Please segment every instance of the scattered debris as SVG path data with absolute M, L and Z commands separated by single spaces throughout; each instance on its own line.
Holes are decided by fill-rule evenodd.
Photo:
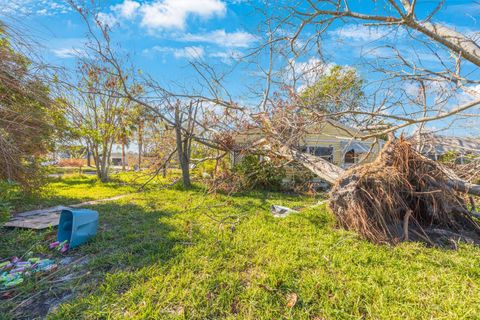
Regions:
M 12 227 L 32 229 L 39 230 L 58 225 L 59 217 L 61 211 L 69 208 L 64 206 L 56 206 L 54 207 L 30 211 L 14 215 L 11 220 L 4 224 L 4 227 Z
M 279 218 L 287 217 L 289 215 L 293 213 L 298 213 L 298 211 L 287 207 L 276 205 L 272 205 L 270 209 L 270 210 L 274 217 Z
M 47 314 L 55 312 L 61 304 L 73 298 L 73 294 L 72 293 L 68 293 L 63 296 L 64 297 L 58 298 L 53 298 L 46 301 L 45 301 L 44 305 L 48 306 L 48 310 Z
M 56 241 L 50 244 L 49 247 L 51 249 L 55 249 L 61 253 L 63 254 L 63 253 L 67 252 L 69 248 L 69 244 L 68 240 L 65 240 L 61 242 L 60 241 Z
M 73 262 L 74 258 L 75 257 L 67 256 L 63 258 L 59 261 L 59 265 L 63 265 L 62 266 L 71 264 Z
M 328 200 L 321 200 L 323 201 L 319 201 L 315 204 L 307 208 L 313 208 L 318 207 L 324 204 L 326 204 L 330 201 Z
M 35 258 L 31 258 L 26 261 L 23 261 L 17 257 L 13 257 L 9 260 L 5 261 L 0 264 L 0 289 L 6 289 L 11 288 L 20 284 L 24 281 L 24 277 L 39 272 L 49 272 L 56 269 L 57 265 L 54 260 L 48 259 Z
M 80 207 L 93 205 L 105 202 L 118 200 L 130 194 L 121 195 L 109 198 L 84 202 L 68 206 L 69 207 L 60 205 L 58 206 L 15 214 L 8 222 L 4 224 L 4 227 L 8 227 L 23 228 L 39 230 L 51 227 L 58 226 L 60 214 L 63 210 L 71 210 L 71 208 L 80 208 Z
M 68 246 L 63 245 L 60 250 L 62 253 L 69 249 L 72 249 L 86 242 L 97 233 L 98 221 L 99 215 L 97 211 L 86 209 L 68 209 L 61 212 L 57 235 L 57 240 L 62 243 L 68 240 Z
M 296 304 L 298 300 L 298 297 L 296 293 L 290 293 L 286 296 L 287 302 L 287 308 L 292 309 Z

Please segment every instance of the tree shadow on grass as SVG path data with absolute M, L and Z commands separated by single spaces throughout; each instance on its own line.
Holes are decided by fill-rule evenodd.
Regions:
M 111 296 L 128 291 L 131 286 L 146 281 L 145 274 L 138 271 L 153 264 L 163 264 L 182 252 L 183 244 L 188 242 L 188 235 L 173 224 L 166 223 L 167 219 L 172 217 L 176 212 L 172 211 L 152 210 L 133 204 L 107 203 L 88 207 L 98 211 L 100 215 L 98 233 L 90 242 L 68 252 L 67 257 L 71 257 L 74 263 L 64 266 L 60 266 L 55 274 L 46 275 L 43 281 L 42 277 L 30 278 L 11 293 L 11 298 L 6 300 L 0 307 L 0 312 L 9 315 L 13 318 L 42 318 L 51 310 L 52 302 L 63 302 L 62 298 L 69 297 L 68 302 L 78 294 L 85 296 L 96 293 L 109 276 L 120 274 L 121 279 L 108 284 Z M 32 244 L 37 243 L 37 247 L 44 251 L 40 255 L 44 256 L 51 255 L 58 261 L 65 258 L 56 253 L 49 252 L 46 248 L 56 233 L 56 229 L 38 231 L 14 229 L 8 231 L 0 237 L 0 246 L 8 246 L 20 256 L 30 249 L 35 257 L 38 252 Z M 85 303 L 80 305 L 85 308 Z

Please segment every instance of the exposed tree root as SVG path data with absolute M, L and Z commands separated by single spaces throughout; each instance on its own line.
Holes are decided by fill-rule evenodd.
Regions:
M 470 213 L 464 196 L 470 189 L 476 192 L 476 187 L 467 186 L 441 165 L 426 158 L 412 149 L 410 143 L 402 138 L 387 144 L 374 162 L 349 169 L 335 184 L 331 193 L 330 206 L 342 227 L 359 233 L 366 238 L 374 242 L 396 243 L 402 240 L 419 240 L 432 244 L 439 244 L 447 234 L 465 240 L 480 239 L 480 225 Z

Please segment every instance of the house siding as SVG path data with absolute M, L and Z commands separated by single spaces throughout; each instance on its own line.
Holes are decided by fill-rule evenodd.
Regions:
M 299 144 L 303 147 L 333 147 L 333 157 L 332 161 L 335 165 L 346 168 L 347 166 L 344 161 L 345 152 L 349 150 L 348 144 L 353 143 L 363 146 L 363 149 L 370 150 L 370 146 L 374 143 L 373 139 L 360 140 L 361 135 L 360 132 L 352 128 L 345 127 L 341 125 L 333 125 L 327 122 L 316 127 L 309 128 L 309 130 L 301 140 Z M 262 137 L 262 133 L 260 129 L 252 129 L 247 132 L 240 134 L 235 137 L 235 142 L 240 145 L 246 145 L 258 140 Z M 379 145 L 375 145 L 366 159 L 358 159 L 357 161 L 362 160 L 369 162 L 373 161 L 383 145 Z M 293 171 L 286 168 L 287 178 L 291 178 Z M 235 164 L 233 157 L 231 162 Z M 241 156 L 236 159 L 237 160 L 241 159 Z

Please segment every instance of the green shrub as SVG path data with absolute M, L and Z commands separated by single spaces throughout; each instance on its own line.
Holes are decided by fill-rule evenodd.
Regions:
M 257 155 L 247 155 L 241 162 L 234 167 L 234 173 L 239 179 L 241 186 L 240 186 L 242 190 L 250 190 L 254 189 L 267 190 L 280 190 L 282 185 L 282 180 L 285 176 L 285 170 L 281 167 L 277 165 L 275 159 L 270 159 L 261 161 Z
M 291 178 L 289 182 L 285 187 L 288 190 L 295 191 L 293 192 L 300 193 L 310 192 L 314 189 L 313 186 L 312 180 L 316 177 L 313 173 L 306 169 L 298 163 L 292 163 L 290 166 L 290 173 L 289 177 Z

